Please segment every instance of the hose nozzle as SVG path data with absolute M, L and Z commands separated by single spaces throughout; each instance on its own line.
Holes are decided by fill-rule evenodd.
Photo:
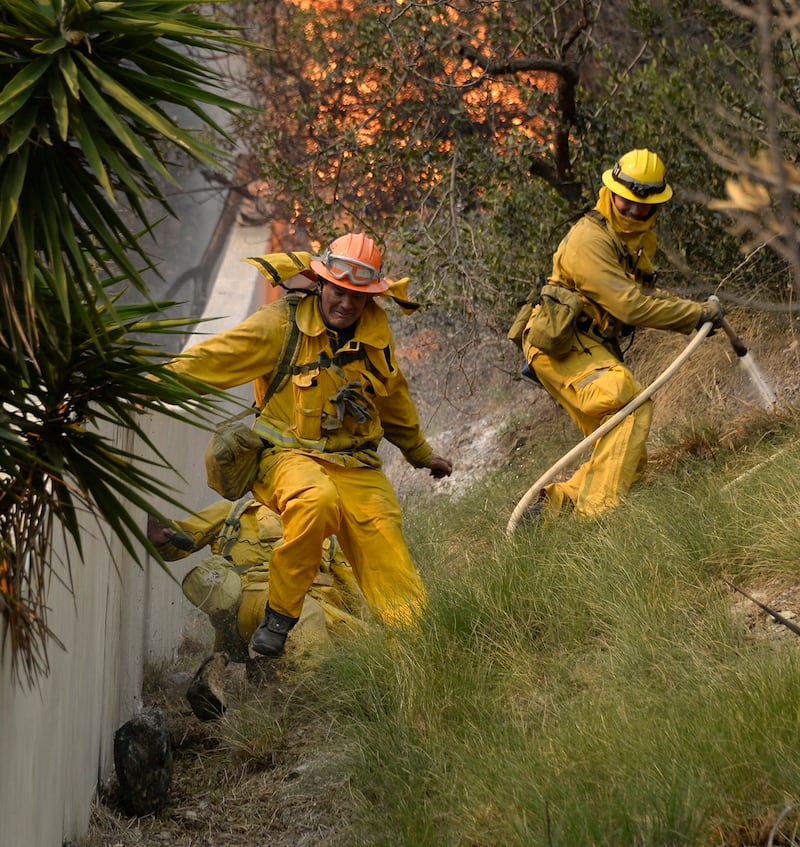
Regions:
M 735 332 L 728 321 L 724 316 L 720 323 L 721 328 L 724 330 L 729 339 L 734 351 L 739 358 L 746 356 L 748 352 L 747 348 L 743 341 Z M 707 299 L 719 302 L 719 298 L 713 294 Z

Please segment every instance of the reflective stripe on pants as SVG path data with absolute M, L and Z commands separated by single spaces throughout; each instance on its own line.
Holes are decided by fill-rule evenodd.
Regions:
M 555 360 L 542 353 L 534 355 L 531 364 L 542 384 L 569 414 L 585 438 L 634 398 L 642 389 L 629 370 L 604 346 L 582 333 L 579 337 L 583 349 L 574 348 L 565 358 Z M 578 468 L 569 480 L 548 485 L 545 489 L 548 499 L 548 512 L 556 512 L 571 505 L 577 515 L 593 516 L 616 506 L 643 472 L 647 459 L 646 444 L 652 418 L 652 402 L 648 400 L 595 443 L 590 458 Z

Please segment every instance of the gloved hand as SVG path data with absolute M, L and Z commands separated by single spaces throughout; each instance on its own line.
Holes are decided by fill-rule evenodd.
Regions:
M 451 475 L 453 468 L 452 463 L 447 458 L 436 456 L 432 456 L 426 467 L 429 468 L 431 476 L 438 479 Z
M 699 329 L 707 322 L 712 322 L 712 330 L 708 335 L 712 335 L 715 330 L 721 327 L 725 314 L 724 308 L 718 299 L 708 299 L 702 304 L 701 311 L 701 316 L 697 323 L 696 328 Z
M 164 547 L 170 545 L 178 550 L 191 552 L 198 549 L 193 538 L 176 530 L 152 515 L 147 515 L 147 536 L 149 541 L 156 547 Z

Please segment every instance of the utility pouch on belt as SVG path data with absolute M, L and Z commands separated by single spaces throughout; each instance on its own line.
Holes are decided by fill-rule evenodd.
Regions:
M 542 287 L 546 282 L 546 278 L 541 274 L 534 286 L 533 286 L 526 299 L 521 305 L 507 334 L 507 336 L 521 351 L 523 346 L 523 337 L 525 329 L 535 307 L 540 301 L 540 292 Z
M 208 485 L 223 497 L 230 500 L 237 500 L 251 489 L 257 478 L 260 456 L 265 446 L 264 441 L 252 431 L 250 424 L 242 420 L 230 419 L 217 427 L 206 449 L 205 458 Z
M 524 331 L 531 316 L 534 306 L 530 301 L 526 301 L 520 308 L 511 327 L 506 335 L 521 351 Z
M 575 325 L 583 310 L 583 299 L 575 292 L 564 287 L 547 284 L 543 286 L 540 293 L 541 299 L 538 305 L 533 308 L 530 319 L 525 330 L 525 341 L 556 359 L 565 357 L 569 352 L 575 337 Z
M 265 443 L 242 418 L 257 411 L 253 409 L 248 409 L 218 425 L 206 449 L 205 458 L 208 485 L 226 499 L 237 500 L 245 495 L 257 480 L 260 456 L 265 447 Z M 309 293 L 303 290 L 286 293 L 285 299 L 287 310 L 287 326 L 279 359 L 261 406 L 262 411 L 271 398 L 287 381 L 292 371 L 299 344 L 300 332 L 295 320 L 298 303 Z

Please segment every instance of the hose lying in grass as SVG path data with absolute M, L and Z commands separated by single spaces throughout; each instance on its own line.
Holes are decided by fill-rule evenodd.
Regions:
M 754 603 L 772 617 L 776 621 L 784 626 L 794 633 L 800 636 L 800 626 L 775 611 L 767 605 L 758 600 L 728 580 L 723 578 L 723 581 L 736 591 Z
M 515 507 L 507 524 L 506 533 L 511 538 L 521 517 L 539 495 L 542 488 L 550 482 L 559 472 L 570 464 L 573 460 L 621 422 L 626 417 L 645 402 L 674 375 L 695 351 L 712 330 L 714 324 L 710 320 L 701 326 L 695 336 L 679 355 L 654 381 L 622 408 L 574 447 L 546 471 L 528 490 Z

